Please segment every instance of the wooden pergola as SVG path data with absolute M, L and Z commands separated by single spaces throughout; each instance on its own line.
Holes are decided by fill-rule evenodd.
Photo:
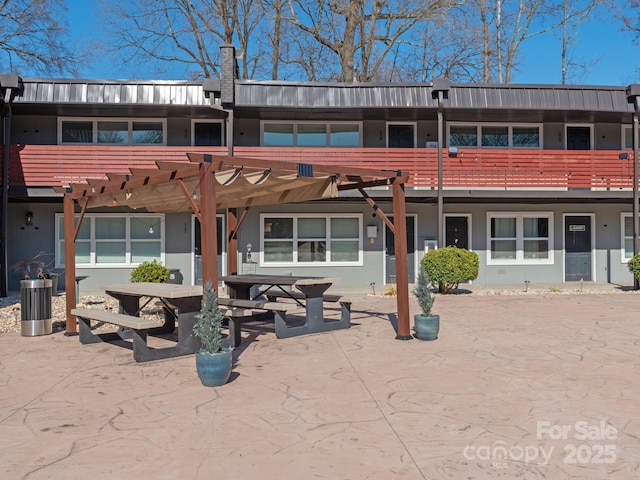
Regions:
M 218 284 L 216 213 L 217 209 L 227 209 L 228 237 L 228 273 L 237 273 L 237 232 L 250 207 L 336 198 L 342 190 L 357 190 L 395 236 L 395 256 L 397 281 L 398 339 L 411 339 L 409 313 L 406 215 L 404 185 L 408 178 L 408 172 L 345 167 L 319 164 L 305 164 L 229 156 L 187 153 L 189 162 L 170 162 L 156 161 L 156 168 L 131 168 L 128 173 L 106 174 L 106 179 L 91 179 L 55 189 L 64 194 L 65 292 L 73 292 L 75 288 L 75 243 L 85 212 L 91 208 L 116 206 L 145 209 L 150 212 L 171 212 L 192 211 L 200 221 L 201 233 L 203 284 L 210 280 L 215 289 Z M 387 216 L 364 189 L 382 186 L 392 188 L 393 221 Z M 70 312 L 75 306 L 75 295 L 66 294 L 67 333 L 76 333 L 76 319 Z M 76 201 L 81 207 L 79 220 L 75 222 Z

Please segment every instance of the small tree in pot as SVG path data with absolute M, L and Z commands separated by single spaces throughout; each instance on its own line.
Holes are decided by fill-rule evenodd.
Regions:
M 228 380 L 232 367 L 232 357 L 230 349 L 221 347 L 221 327 L 224 316 L 218 306 L 216 294 L 209 280 L 203 290 L 203 298 L 200 312 L 197 316 L 197 321 L 193 329 L 194 334 L 202 341 L 203 348 L 196 352 L 196 366 L 198 375 L 203 385 L 212 387 L 224 385 Z
M 434 340 L 438 337 L 440 323 L 439 320 L 439 315 L 434 315 L 430 313 L 435 299 L 429 287 L 429 280 L 424 268 L 421 266 L 418 271 L 418 276 L 417 283 L 413 289 L 413 293 L 417 300 L 422 313 L 414 315 L 414 325 L 416 338 L 423 340 Z

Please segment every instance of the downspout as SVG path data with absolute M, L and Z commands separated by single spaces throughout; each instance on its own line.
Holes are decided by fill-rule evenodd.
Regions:
M 11 145 L 10 137 L 11 127 L 11 117 L 12 113 L 11 102 L 16 95 L 22 95 L 23 89 L 22 79 L 16 75 L 0 75 L 0 99 L 2 103 L 3 167 L 2 190 L 2 200 L 0 226 L 0 249 L 1 253 L 0 264 L 0 297 L 8 297 L 8 250 L 7 241 L 9 182 L 10 149 Z
M 638 185 L 639 179 L 639 161 L 638 157 L 639 147 L 639 136 L 638 129 L 639 125 L 638 116 L 638 108 L 640 101 L 640 84 L 632 84 L 627 87 L 626 92 L 628 102 L 633 104 L 634 110 L 632 114 L 633 163 L 634 161 L 633 176 L 633 244 L 633 255 L 640 253 L 640 242 L 639 238 L 640 224 L 640 213 Z M 640 287 L 638 279 L 634 276 L 634 290 L 638 290 Z
M 443 145 L 444 141 L 443 122 L 443 107 L 444 99 L 448 97 L 448 92 L 450 88 L 449 81 L 442 77 L 433 80 L 432 85 L 432 98 L 437 99 L 438 141 L 438 176 L 437 218 L 437 228 L 438 248 L 443 248 L 445 240 L 444 233 L 443 180 Z

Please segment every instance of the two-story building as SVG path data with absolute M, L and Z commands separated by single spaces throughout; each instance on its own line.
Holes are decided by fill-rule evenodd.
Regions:
M 23 93 L 11 100 L 11 122 L 3 143 L 9 146 L 7 237 L 7 265 L 45 251 L 53 269 L 64 270 L 63 199 L 52 188 L 152 165 L 158 160 L 187 161 L 187 151 L 216 154 L 409 171 L 406 195 L 409 277 L 411 283 L 425 249 L 452 244 L 475 251 L 480 257 L 480 275 L 474 283 L 489 286 L 585 282 L 633 284 L 626 262 L 633 256 L 633 210 L 634 188 L 633 123 L 635 86 L 477 85 L 440 82 L 420 84 L 330 83 L 240 81 L 228 67 L 219 82 L 70 80 L 23 78 Z M 339 286 L 379 290 L 395 282 L 393 238 L 370 206 L 349 192 L 334 200 L 251 208 L 238 234 L 238 272 L 309 273 L 342 278 Z M 85 289 L 128 279 L 131 267 L 153 258 L 180 272 L 183 283 L 200 283 L 200 239 L 197 219 L 191 213 L 150 213 L 118 205 L 87 212 L 76 242 L 76 274 L 86 276 Z M 219 266 L 225 272 L 225 215 L 218 212 Z M 388 205 L 392 196 L 387 188 L 377 187 L 366 192 L 380 205 Z M 9 291 L 19 289 L 19 275 L 8 268 Z

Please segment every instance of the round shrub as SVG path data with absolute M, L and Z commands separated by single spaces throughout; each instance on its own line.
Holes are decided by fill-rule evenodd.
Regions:
M 633 274 L 634 278 L 635 279 L 640 280 L 640 254 L 637 254 L 629 260 L 627 264 L 628 266 L 629 271 Z
M 156 260 L 151 261 L 153 262 L 144 262 L 132 270 L 130 277 L 130 281 L 133 283 L 147 282 L 160 283 L 164 283 L 169 279 L 170 273 L 169 269 Z
M 429 251 L 422 259 L 421 262 L 427 276 L 433 284 L 438 286 L 439 292 L 445 294 L 457 288 L 460 282 L 463 282 L 476 279 L 479 272 L 479 258 L 477 254 L 466 249 L 458 248 L 454 246 L 449 246 L 444 248 Z

